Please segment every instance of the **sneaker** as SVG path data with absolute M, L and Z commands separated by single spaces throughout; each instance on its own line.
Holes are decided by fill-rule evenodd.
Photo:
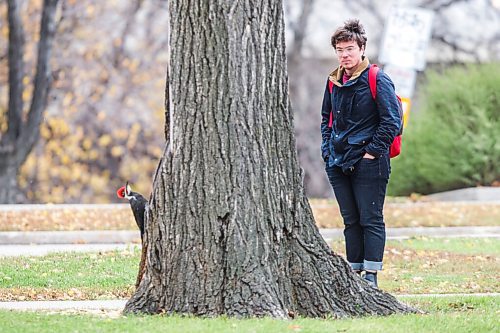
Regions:
M 378 289 L 377 278 L 377 273 L 370 272 L 366 272 L 364 278 L 368 283 L 371 286 Z

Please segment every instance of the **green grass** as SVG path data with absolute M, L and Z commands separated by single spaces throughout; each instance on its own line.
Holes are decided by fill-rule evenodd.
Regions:
M 500 243 L 495 239 L 420 238 L 401 241 L 389 241 L 385 252 L 384 269 L 379 275 L 379 284 L 382 289 L 395 294 L 500 292 L 500 282 L 498 275 L 500 264 L 498 248 Z M 141 253 L 136 246 L 129 250 L 99 253 L 70 253 L 54 254 L 42 257 L 8 257 L 0 258 L 0 300 L 77 299 L 128 298 L 132 294 Z M 332 245 L 335 252 L 344 255 L 344 241 L 336 241 Z
M 447 293 L 500 292 L 500 281 L 497 276 L 500 271 L 500 240 L 491 238 L 453 238 L 449 239 L 420 237 L 403 241 L 388 241 L 388 247 L 390 248 L 386 263 L 388 276 L 383 281 L 381 285 L 389 290 L 393 290 L 397 292 L 418 293 Z
M 134 279 L 137 273 L 140 251 L 136 247 L 129 250 L 95 253 L 60 253 L 39 257 L 20 257 L 0 258 L 0 286 L 4 288 L 14 287 L 42 287 L 51 288 L 94 287 L 111 288 L 128 284 Z
M 470 255 L 475 255 L 486 254 L 500 256 L 500 240 L 495 238 L 451 238 L 447 239 L 439 238 L 419 237 L 401 241 L 388 241 L 387 245 L 393 247 L 418 250 L 439 251 Z
M 499 244 L 498 239 L 460 238 L 417 238 L 405 240 L 388 242 L 384 256 L 384 269 L 379 275 L 379 285 L 382 289 L 394 293 L 409 294 L 436 293 L 465 293 L 500 292 L 500 281 L 497 276 L 500 271 L 500 254 L 498 250 Z M 345 256 L 345 242 L 339 239 L 332 244 L 334 251 Z
M 473 258 L 467 257 L 445 257 L 434 256 L 431 260 L 428 256 L 421 258 L 415 257 L 406 262 L 402 260 L 392 260 L 385 265 L 385 269 L 380 274 L 380 282 L 379 284 L 382 289 L 397 293 L 408 293 L 412 294 L 433 293 L 471 293 L 500 292 L 500 280 L 498 280 L 498 273 L 500 269 L 498 262 L 492 260 L 484 261 L 478 261 Z
M 496 238 L 448 238 L 440 237 L 436 238 L 430 237 L 416 237 L 402 240 L 388 240 L 386 244 L 386 248 L 390 249 L 424 251 L 428 251 L 445 252 L 460 255 L 485 255 L 500 256 L 500 240 Z M 344 253 L 345 243 L 343 239 L 338 239 L 330 243 L 335 252 Z
M 174 316 L 133 316 L 114 318 L 84 314 L 60 314 L 62 313 L 0 311 L 0 331 L 4 333 L 16 332 L 48 332 L 52 333 L 65 332 L 198 332 L 216 333 L 235 332 L 241 333 L 266 332 L 382 332 L 386 333 L 393 332 L 498 332 L 499 321 L 498 317 L 499 309 L 499 297 L 489 297 L 415 298 L 405 300 L 429 313 L 422 315 L 397 315 L 385 317 L 369 317 L 337 320 L 329 319 L 310 319 L 302 318 L 290 321 L 267 318 L 261 319 L 250 319 L 214 318 L 210 319 Z
M 97 253 L 58 253 L 40 257 L 6 257 L 0 258 L 0 299 L 14 299 L 18 300 L 31 299 L 80 299 L 121 298 L 130 296 L 136 279 L 140 257 L 140 251 L 137 247 L 133 247 L 128 250 Z

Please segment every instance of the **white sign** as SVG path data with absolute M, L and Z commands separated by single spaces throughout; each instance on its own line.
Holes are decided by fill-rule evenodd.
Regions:
M 385 65 L 384 68 L 384 72 L 386 72 L 394 83 L 396 92 L 399 96 L 409 98 L 413 96 L 416 78 L 416 70 L 407 68 L 400 67 L 392 65 Z
M 432 28 L 432 22 L 434 14 L 431 10 L 417 8 L 395 7 L 391 12 L 387 20 L 385 31 L 380 54 L 380 62 L 386 64 L 392 64 L 400 67 L 411 68 L 417 70 L 423 70 L 425 67 L 427 45 L 431 36 Z

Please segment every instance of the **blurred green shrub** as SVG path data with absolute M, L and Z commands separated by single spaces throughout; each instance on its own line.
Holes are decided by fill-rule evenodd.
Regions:
M 392 160 L 392 171 L 388 194 L 393 195 L 407 195 L 414 192 L 424 194 L 480 185 L 498 185 L 500 178 L 500 63 L 451 67 L 443 72 L 431 71 L 427 74 L 427 79 L 420 98 L 423 102 L 419 112 L 413 113 L 403 136 L 403 150 L 400 156 Z

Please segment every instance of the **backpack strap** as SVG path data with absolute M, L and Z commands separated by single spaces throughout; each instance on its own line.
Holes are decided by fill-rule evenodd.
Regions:
M 368 76 L 369 85 L 372 96 L 372 97 L 375 101 L 376 98 L 377 92 L 377 76 L 379 69 L 379 67 L 375 64 L 371 64 L 369 69 Z

